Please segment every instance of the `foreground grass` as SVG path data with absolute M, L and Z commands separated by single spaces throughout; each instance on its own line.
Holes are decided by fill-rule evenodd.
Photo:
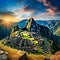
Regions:
M 0 40 L 0 48 L 4 50 L 6 52 L 8 52 L 8 55 L 7 55 L 9 59 L 10 60 L 19 60 L 19 58 L 26 52 L 19 50 L 15 49 L 7 46 L 3 44 L 2 43 Z M 52 55 L 39 55 L 31 54 L 27 54 L 28 60 L 44 60 L 46 56 L 50 57 Z
M 44 60 L 45 58 L 45 56 L 41 55 L 40 55 L 28 54 L 27 57 L 28 55 L 28 60 Z

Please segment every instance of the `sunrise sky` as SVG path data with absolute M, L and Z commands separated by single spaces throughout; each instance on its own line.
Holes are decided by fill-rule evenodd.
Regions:
M 1 18 L 6 20 L 7 18 L 5 17 L 8 17 L 8 21 L 10 17 L 11 22 L 12 21 L 18 21 L 24 19 L 30 18 L 33 17 L 35 19 L 46 20 L 50 20 L 55 19 L 56 21 L 56 19 L 60 20 L 60 0 L 0 0 L 0 20 Z

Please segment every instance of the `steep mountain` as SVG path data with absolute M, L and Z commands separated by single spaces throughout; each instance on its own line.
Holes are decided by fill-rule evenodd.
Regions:
M 43 35 L 41 36 L 45 37 L 49 39 L 52 39 L 52 34 L 48 27 L 41 25 L 37 24 L 32 17 L 31 19 L 29 19 L 25 27 L 24 29 L 23 27 L 23 30 L 27 30 L 33 32 L 34 32 L 38 35 Z
M 24 28 L 26 24 L 28 21 L 28 19 L 25 19 L 21 21 L 17 24 L 22 28 Z M 43 20 L 45 21 L 39 20 L 35 20 L 35 21 L 37 24 L 47 26 L 48 25 L 48 21 Z

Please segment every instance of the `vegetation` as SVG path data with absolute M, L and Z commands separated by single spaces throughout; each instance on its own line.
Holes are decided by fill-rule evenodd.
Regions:
M 57 52 L 55 55 L 52 56 L 51 51 L 54 50 L 51 47 L 53 43 L 53 41 L 50 40 L 49 42 L 49 39 L 46 38 L 47 38 L 40 35 L 37 35 L 37 33 L 34 32 L 33 33 L 29 30 L 31 26 L 32 20 L 30 20 L 30 23 L 28 22 L 26 28 L 27 28 L 27 30 L 18 29 L 18 27 L 16 27 L 16 29 L 14 30 L 14 28 L 12 30 L 11 34 L 10 35 L 9 38 L 6 38 L 6 40 L 2 40 L 0 41 L 0 48 L 3 49 L 5 52 L 8 52 L 8 55 L 7 55 L 9 60 L 19 60 L 20 57 L 23 56 L 25 52 L 27 54 L 28 60 L 44 60 L 45 58 L 49 58 L 50 60 L 60 60 L 60 52 Z M 60 36 L 60 28 L 59 28 L 54 32 L 54 34 Z M 45 28 L 42 28 L 43 31 L 42 32 L 44 32 L 45 31 Z M 37 24 L 38 30 L 39 30 L 39 26 Z M 36 28 L 33 24 L 34 28 L 33 29 Z M 48 37 L 49 37 L 49 34 L 48 34 Z M 39 31 L 38 32 L 39 33 Z M 44 35 L 44 33 L 43 34 Z M 47 33 L 45 35 L 47 34 Z M 9 39 L 7 40 L 7 39 Z M 7 42 L 8 41 L 8 43 Z M 22 42 L 24 42 L 22 43 Z M 35 24 L 35 23 L 34 23 Z M 18 30 L 17 30 L 18 29 Z M 7 43 L 7 44 L 6 43 Z M 21 44 L 20 44 L 21 43 Z M 49 54 L 48 54 L 49 53 Z
M 23 37 L 25 39 L 32 41 L 35 45 L 38 44 L 38 41 L 33 38 L 33 37 L 29 35 L 29 32 L 25 32 L 27 31 L 21 33 L 21 37 Z

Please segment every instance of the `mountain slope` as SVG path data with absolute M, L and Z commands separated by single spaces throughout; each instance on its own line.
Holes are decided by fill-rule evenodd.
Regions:
M 48 39 L 53 41 L 53 47 L 55 48 L 53 48 L 55 51 L 60 50 L 60 38 L 57 34 L 53 35 L 53 34 L 48 27 L 41 25 L 37 24 L 32 17 L 31 19 L 29 19 L 24 29 L 22 30 L 26 30 L 31 32 L 35 32 L 35 35 L 39 36 L 40 35 Z M 59 28 L 57 25 L 59 24 L 55 25 L 53 26 L 54 29 L 54 26 L 56 26 L 57 26 L 56 28 L 56 29 Z M 58 32 L 59 34 L 59 30 L 57 30 Z
M 22 30 L 28 30 L 32 32 L 34 32 L 38 35 L 43 35 L 41 36 L 45 37 L 49 39 L 52 39 L 52 34 L 48 27 L 41 25 L 37 24 L 32 17 L 31 19 L 29 19 L 24 29 Z

